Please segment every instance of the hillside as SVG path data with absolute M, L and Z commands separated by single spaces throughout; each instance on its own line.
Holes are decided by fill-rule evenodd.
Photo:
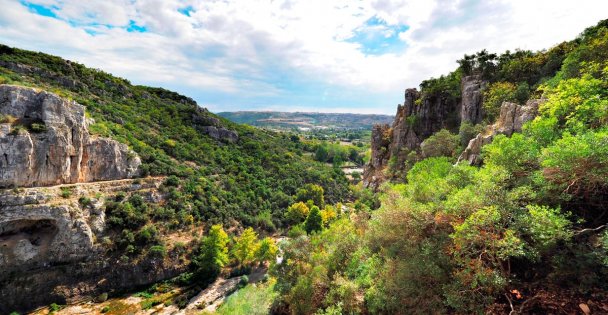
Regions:
M 608 19 L 585 30 L 575 39 L 541 51 L 518 51 L 499 54 L 482 51 L 459 60 L 459 67 L 447 75 L 423 81 L 418 89 L 407 89 L 393 124 L 374 126 L 371 144 L 372 156 L 364 174 L 364 182 L 380 194 L 381 206 L 376 210 L 359 212 L 339 218 L 320 233 L 295 239 L 284 250 L 284 261 L 272 270 L 280 296 L 272 309 L 277 313 L 335 314 L 608 314 L 608 304 L 608 170 Z
M 127 80 L 57 57 L 0 45 L 0 127 L 0 188 L 5 188 L 0 195 L 0 244 L 1 269 L 12 271 L 0 274 L 0 313 L 29 309 L 53 302 L 62 304 L 106 292 L 116 292 L 182 275 L 182 282 L 189 283 L 195 278 L 201 283 L 211 282 L 217 274 L 201 273 L 190 263 L 199 251 L 200 238 L 211 225 L 219 223 L 232 231 L 241 231 L 249 225 L 262 233 L 272 233 L 288 225 L 283 211 L 296 200 L 297 194 L 314 183 L 328 202 L 334 203 L 348 198 L 348 181 L 341 171 L 302 155 L 297 139 L 229 121 L 198 106 L 192 99 L 164 89 L 133 85 Z M 92 192 L 84 183 L 110 181 Z M 130 182 L 119 181 L 134 177 Z
M 255 111 L 241 111 L 237 112 L 222 112 L 216 113 L 220 116 L 235 122 L 259 127 L 281 129 L 291 129 L 295 128 L 304 129 L 318 129 L 325 128 L 347 130 L 369 130 L 374 124 L 382 124 L 391 122 L 394 117 L 387 115 L 365 114 L 335 113 L 320 113 L 298 112 Z

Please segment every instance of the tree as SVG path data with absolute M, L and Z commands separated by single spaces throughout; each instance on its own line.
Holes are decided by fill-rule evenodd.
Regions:
M 292 204 L 287 210 L 285 214 L 286 218 L 292 223 L 296 224 L 300 223 L 304 221 L 308 215 L 310 209 L 309 208 L 305 203 L 300 201 L 300 202 Z
M 199 254 L 193 260 L 193 264 L 195 267 L 195 274 L 198 278 L 207 280 L 218 275 L 222 267 L 228 263 L 228 251 L 227 244 L 229 240 L 228 236 L 221 225 L 213 225 L 210 230 L 207 236 L 203 238 Z
M 513 83 L 507 82 L 496 82 L 489 85 L 483 96 L 484 101 L 482 106 L 487 116 L 489 121 L 493 122 L 499 115 L 502 103 L 506 101 L 510 102 L 516 100 L 516 93 L 517 87 Z
M 442 129 L 431 136 L 422 142 L 421 147 L 422 154 L 424 158 L 444 156 L 449 157 L 455 157 L 458 152 L 458 149 L 460 141 L 460 136 L 451 134 L 448 130 Z
M 275 260 L 278 250 L 278 248 L 275 243 L 273 239 L 267 237 L 262 240 L 259 243 L 256 250 L 255 255 L 256 260 L 262 263 L 266 261 L 272 262 Z
M 234 257 L 240 265 L 247 265 L 251 263 L 254 259 L 257 247 L 257 234 L 250 226 L 238 237 L 236 238 L 236 242 L 233 248 L 233 255 Z
M 324 145 L 319 145 L 315 153 L 315 160 L 322 162 L 323 162 L 327 161 L 329 154 L 327 147 Z
M 304 227 L 307 233 L 311 233 L 314 231 L 318 231 L 322 230 L 323 224 L 323 219 L 321 215 L 320 210 L 317 206 L 313 206 L 310 211 L 308 216 L 304 224 Z
M 321 186 L 313 184 L 305 184 L 304 188 L 298 189 L 296 196 L 297 201 L 307 202 L 308 200 L 312 200 L 314 204 L 318 207 L 324 207 L 325 204 L 324 199 L 324 190 Z

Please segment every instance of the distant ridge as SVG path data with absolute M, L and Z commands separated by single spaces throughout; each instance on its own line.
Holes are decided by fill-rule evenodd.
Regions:
M 371 129 L 374 124 L 390 124 L 395 117 L 390 115 L 372 114 L 336 113 L 300 112 L 260 111 L 237 111 L 235 112 L 219 112 L 218 115 L 238 123 L 246 124 L 259 127 L 286 129 L 297 128 L 330 128 L 356 130 L 367 129 Z

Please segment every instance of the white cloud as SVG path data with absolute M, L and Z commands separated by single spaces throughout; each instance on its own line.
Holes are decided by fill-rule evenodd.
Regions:
M 366 91 L 378 101 L 378 95 L 398 95 L 406 87 L 416 86 L 423 79 L 449 72 L 456 67 L 455 61 L 465 53 L 472 53 L 484 48 L 497 52 L 517 48 L 538 50 L 571 39 L 584 29 L 602 19 L 608 10 L 608 2 L 602 0 L 560 1 L 539 0 L 491 1 L 463 0 L 381 0 L 365 1 L 343 0 L 204 0 L 116 0 L 94 1 L 68 0 L 37 0 L 29 2 L 51 7 L 58 18 L 43 17 L 32 12 L 18 1 L 0 0 L 0 41 L 15 46 L 57 54 L 127 78 L 134 82 L 170 86 L 184 85 L 184 91 L 195 89 L 225 93 L 227 103 L 232 95 L 243 98 L 276 97 L 275 103 L 289 104 L 290 95 L 298 93 L 298 86 L 286 86 L 285 82 L 305 78 L 317 81 L 329 88 L 333 86 L 358 92 Z M 407 25 L 410 29 L 398 35 L 407 47 L 402 51 L 376 55 L 364 55 L 362 43 L 346 41 L 361 30 L 378 31 L 390 38 L 396 31 L 390 27 Z M 386 26 L 370 26 L 365 24 L 372 16 L 386 21 Z M 130 22 L 146 28 L 147 32 L 127 32 Z M 393 112 L 393 105 L 401 99 L 390 99 L 381 111 Z M 377 110 L 379 104 L 370 104 L 364 111 Z M 299 104 L 294 101 L 293 106 L 312 106 L 316 104 Z M 188 7 L 189 15 L 178 12 Z M 323 98 L 323 91 L 319 91 L 319 101 Z

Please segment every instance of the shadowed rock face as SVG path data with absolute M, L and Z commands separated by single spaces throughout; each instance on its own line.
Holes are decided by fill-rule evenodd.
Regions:
M 0 113 L 4 118 L 0 123 L 0 188 L 39 186 L 129 178 L 137 175 L 140 162 L 140 158 L 125 145 L 110 139 L 90 136 L 88 130 L 88 122 L 84 114 L 84 107 L 74 102 L 70 102 L 48 92 L 38 92 L 34 89 L 0 84 Z
M 462 122 L 468 122 L 472 124 L 476 124 L 481 122 L 483 118 L 482 102 L 483 100 L 482 91 L 486 84 L 486 82 L 482 80 L 480 75 L 471 75 L 463 78 L 461 84 L 461 92 L 462 96 L 460 117 Z

